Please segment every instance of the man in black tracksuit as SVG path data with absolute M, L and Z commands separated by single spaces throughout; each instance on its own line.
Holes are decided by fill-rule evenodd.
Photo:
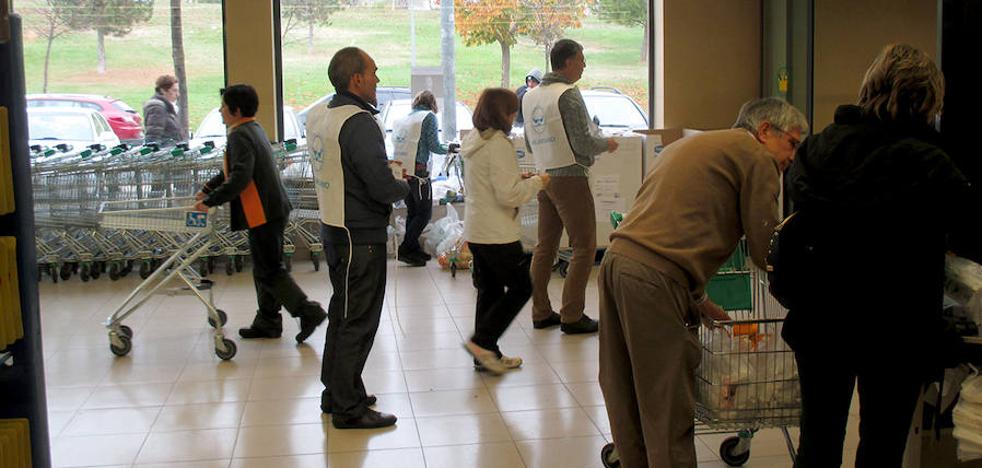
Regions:
M 295 337 L 301 343 L 326 319 L 326 313 L 317 302 L 310 301 L 285 269 L 282 260 L 284 231 L 291 207 L 272 156 L 272 149 L 264 131 L 254 118 L 258 105 L 258 95 L 250 85 L 239 84 L 228 87 L 223 93 L 221 112 L 224 121 L 230 130 L 226 143 L 224 170 L 209 181 L 197 195 L 199 211 L 231 202 L 231 229 L 236 230 L 248 229 L 249 246 L 254 265 L 253 274 L 259 309 L 251 326 L 238 331 L 243 338 L 278 338 L 282 332 L 282 319 L 278 310 L 284 306 L 291 315 L 300 319 L 300 331 Z
M 387 230 L 393 203 L 406 197 L 410 188 L 405 180 L 395 177 L 386 155 L 383 133 L 375 117 L 376 87 L 378 80 L 374 61 L 360 49 L 349 47 L 338 51 L 331 60 L 328 73 L 337 93 L 327 106 L 318 106 L 309 113 L 307 123 L 308 145 L 311 149 L 322 221 L 321 232 L 333 292 L 329 307 L 329 317 L 321 378 L 325 388 L 322 393 L 321 408 L 324 413 L 331 413 L 334 426 L 339 429 L 384 427 L 396 424 L 396 416 L 372 410 L 377 398 L 367 393 L 361 375 L 374 341 L 380 321 L 386 284 Z M 343 193 L 330 193 L 330 187 L 343 187 Z

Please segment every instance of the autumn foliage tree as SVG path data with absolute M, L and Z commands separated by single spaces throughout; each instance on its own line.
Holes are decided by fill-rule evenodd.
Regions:
M 525 30 L 522 22 L 524 14 L 519 0 L 454 0 L 456 29 L 465 46 L 476 46 L 494 43 L 498 43 L 501 49 L 501 87 L 509 87 L 510 61 L 510 50 L 517 42 L 518 38 Z
M 549 50 L 555 42 L 562 37 L 567 29 L 581 26 L 581 20 L 585 12 L 588 0 L 454 0 L 457 31 L 466 46 L 474 46 L 496 43 L 500 44 L 502 56 L 502 73 L 501 86 L 509 88 L 510 62 L 510 50 L 522 36 L 529 37 L 534 43 L 543 47 L 545 51 L 547 70 Z
M 523 10 L 526 14 L 524 19 L 525 27 L 524 34 L 530 38 L 536 44 L 543 48 L 545 59 L 545 68 L 549 70 L 549 53 L 554 43 L 563 37 L 566 30 L 572 28 L 579 28 L 589 0 L 520 0 L 523 5 Z

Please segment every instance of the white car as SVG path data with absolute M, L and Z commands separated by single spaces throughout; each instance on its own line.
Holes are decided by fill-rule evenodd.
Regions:
M 397 99 L 389 102 L 380 116 L 382 120 L 386 133 L 385 138 L 386 151 L 391 159 L 393 153 L 392 134 L 394 124 L 397 120 L 410 114 L 411 110 L 411 100 L 407 99 Z M 471 110 L 464 104 L 458 101 L 456 104 L 456 121 L 458 135 L 446 136 L 442 135 L 442 129 L 440 129 L 440 140 L 445 143 L 456 140 L 460 131 L 470 130 L 473 129 L 472 116 Z M 434 168 L 438 167 L 442 167 L 442 157 L 441 160 L 434 160 Z M 437 115 L 437 121 L 440 122 L 442 110 Z
M 69 146 L 68 150 L 81 150 L 91 145 L 102 145 L 108 148 L 119 145 L 120 141 L 104 116 L 96 110 L 84 108 L 31 107 L 27 109 L 28 118 L 29 144 L 51 148 L 63 144 Z
M 219 108 L 213 108 L 206 116 L 192 135 L 189 145 L 192 149 L 201 146 L 206 142 L 210 141 L 214 143 L 215 147 L 220 148 L 224 147 L 227 137 L 227 130 L 220 113 Z M 304 143 L 303 130 L 300 126 L 293 108 L 288 106 L 284 108 L 284 141 L 292 139 L 297 141 L 298 145 Z

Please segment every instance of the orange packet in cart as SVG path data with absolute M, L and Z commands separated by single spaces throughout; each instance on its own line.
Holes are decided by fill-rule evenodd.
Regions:
M 732 333 L 734 337 L 738 336 L 742 336 L 746 337 L 746 340 L 750 342 L 752 350 L 756 351 L 759 343 L 766 338 L 766 334 L 760 333 L 758 324 L 754 323 L 747 324 L 735 324 L 732 328 Z

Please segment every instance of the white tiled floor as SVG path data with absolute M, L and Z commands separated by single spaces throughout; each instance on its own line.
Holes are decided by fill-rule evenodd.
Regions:
M 215 302 L 230 315 L 225 331 L 237 341 L 239 352 L 232 362 L 217 360 L 202 307 L 190 297 L 156 297 L 126 321 L 135 331 L 133 352 L 123 359 L 112 356 L 102 322 L 139 281 L 134 275 L 114 283 L 105 278 L 83 284 L 76 278 L 58 284 L 42 283 L 41 292 L 50 428 L 54 463 L 58 467 L 115 466 L 206 468 L 301 467 L 565 467 L 600 467 L 599 450 L 611 437 L 598 381 L 598 336 L 565 336 L 557 330 L 533 331 L 527 307 L 501 341 L 504 352 L 525 358 L 523 369 L 498 377 L 475 373 L 460 344 L 473 329 L 474 292 L 467 271 L 454 279 L 436 267 L 410 269 L 391 262 L 386 305 L 380 330 L 363 377 L 370 392 L 379 395 L 378 409 L 400 416 L 397 427 L 379 430 L 338 431 L 319 410 L 321 352 L 324 340 L 323 326 L 305 345 L 295 346 L 296 322 L 288 320 L 281 340 L 241 341 L 235 331 L 250 322 L 256 305 L 249 271 L 230 276 L 216 275 Z M 755 436 L 749 468 L 791 466 L 780 431 L 763 430 Z M 331 291 L 325 272 L 313 272 L 309 263 L 298 261 L 293 275 L 312 298 L 327 304 Z M 716 453 L 724 435 L 698 435 L 697 449 L 701 467 L 724 467 Z M 596 285 L 591 281 L 588 293 L 588 314 L 596 318 Z M 854 455 L 856 424 L 851 424 L 846 456 L 849 466 Z M 551 284 L 557 299 L 562 282 L 557 275 Z

